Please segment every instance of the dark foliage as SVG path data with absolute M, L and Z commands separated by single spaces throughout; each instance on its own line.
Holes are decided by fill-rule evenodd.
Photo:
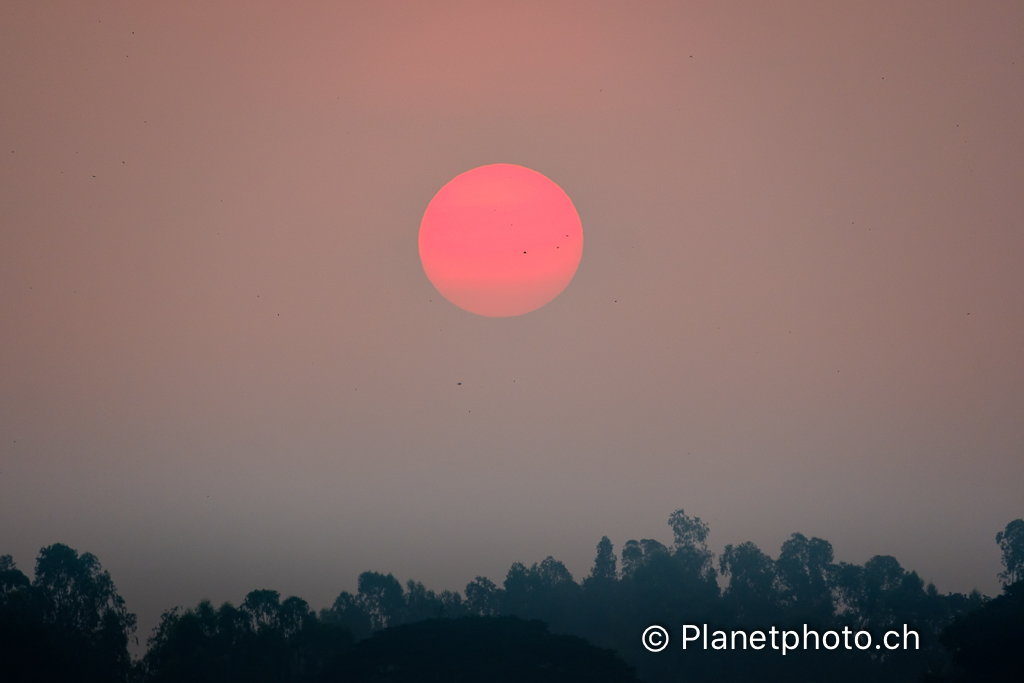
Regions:
M 641 679 L 653 683 L 676 681 L 927 681 L 950 683 L 1024 680 L 1024 581 L 1008 582 L 1021 573 L 1024 520 L 1013 521 L 995 537 L 1003 553 L 1005 593 L 991 601 L 979 595 L 942 594 L 891 556 L 873 556 L 863 565 L 835 562 L 831 543 L 793 533 L 774 558 L 750 542 L 727 546 L 717 561 L 707 546 L 708 524 L 679 510 L 671 515 L 672 546 L 650 539 L 626 541 L 618 558 L 607 536 L 598 542 L 593 569 L 580 583 L 552 556 L 531 565 L 514 563 L 500 585 L 482 576 L 471 581 L 462 595 L 453 591 L 434 592 L 415 580 L 401 584 L 393 575 L 368 571 L 359 576 L 356 593 L 342 592 L 330 607 L 315 613 L 305 601 L 269 590 L 251 591 L 239 607 L 202 602 L 192 609 L 166 611 L 141 660 L 131 663 L 126 645 L 136 622 L 96 558 L 59 544 L 41 550 L 32 581 L 6 556 L 0 557 L 0 682 L 59 681 L 157 683 L 197 682 L 314 683 L 329 681 L 628 681 Z M 705 649 L 700 642 L 681 648 L 685 624 L 708 625 L 709 634 L 760 631 L 869 631 L 876 645 L 886 632 L 916 631 L 910 649 L 854 648 L 791 650 L 784 657 L 777 649 Z M 652 654 L 641 645 L 640 634 L 652 623 L 666 627 L 672 639 L 666 651 Z
M 958 617 L 941 635 L 942 642 L 952 653 L 953 667 L 948 679 L 968 682 L 1016 683 L 1024 679 L 1024 579 L 1005 587 L 1003 594 L 988 602 L 978 609 Z
M 620 683 L 637 681 L 633 671 L 611 651 L 594 647 L 579 637 L 551 634 L 541 621 L 526 621 L 513 617 L 465 617 L 458 619 L 435 619 L 389 628 L 357 644 L 351 658 L 337 680 L 349 680 L 370 683 L 453 683 L 467 681 L 486 681 L 494 683 Z
M 166 612 L 149 643 L 149 649 L 136 671 L 136 679 L 158 683 L 243 683 L 293 683 L 316 680 L 348 653 L 352 644 L 352 634 L 344 627 L 318 619 L 306 602 L 294 596 L 281 601 L 277 591 L 259 590 L 249 593 L 238 609 L 227 603 L 216 609 L 209 601 L 203 601 L 196 608 L 180 613 L 177 609 Z
M 996 541 L 1002 552 L 1002 564 L 1006 570 L 999 575 L 1003 583 L 1007 585 L 1024 580 L 1024 519 L 1018 519 L 1010 522 L 1003 531 L 997 532 Z
M 34 582 L 17 569 L 9 556 L 0 557 L 0 680 L 13 683 L 23 681 L 79 681 L 86 683 L 126 680 L 131 666 L 127 645 L 135 626 L 135 617 L 126 610 L 123 599 L 119 596 L 108 572 L 104 571 L 96 557 L 88 553 L 80 554 L 62 543 L 41 549 L 36 565 Z

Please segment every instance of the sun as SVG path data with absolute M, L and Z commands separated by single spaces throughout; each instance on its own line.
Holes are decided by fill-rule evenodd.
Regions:
M 472 169 L 457 176 L 440 189 L 426 208 L 419 231 L 419 252 L 425 273 L 437 290 L 449 301 L 467 311 L 488 317 L 505 317 L 525 314 L 544 306 L 560 294 L 573 278 L 582 256 L 583 234 L 580 218 L 570 198 L 557 184 L 539 172 L 514 164 L 493 164 Z

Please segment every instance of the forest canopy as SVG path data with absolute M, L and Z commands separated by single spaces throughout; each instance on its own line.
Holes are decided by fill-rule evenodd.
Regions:
M 137 623 L 97 558 L 59 543 L 41 549 L 32 579 L 17 568 L 10 556 L 0 556 L 0 679 L 7 681 L 285 681 L 524 680 L 580 681 L 771 680 L 800 681 L 1015 680 L 1023 664 L 1015 646 L 1024 638 L 1024 520 L 1014 520 L 995 536 L 1002 554 L 1004 593 L 991 601 L 979 594 L 941 593 L 891 556 L 874 556 L 862 565 L 835 561 L 831 543 L 794 532 L 773 557 L 750 542 L 727 545 L 718 557 L 707 548 L 708 524 L 679 510 L 670 514 L 671 546 L 654 539 L 627 540 L 618 555 L 608 537 L 599 539 L 591 572 L 578 580 L 553 556 L 534 564 L 513 563 L 500 583 L 479 575 L 461 591 L 434 591 L 411 579 L 403 584 L 391 574 L 361 573 L 355 592 L 342 591 L 331 605 L 317 611 L 301 598 L 266 589 L 252 590 L 238 606 L 202 601 L 191 608 L 169 608 L 148 640 L 144 656 L 133 661 L 127 648 Z M 819 632 L 846 628 L 875 634 L 909 628 L 919 635 L 919 648 L 893 651 L 855 648 L 795 650 L 784 658 L 746 649 L 727 652 L 675 647 L 656 654 L 644 650 L 639 635 L 650 624 L 662 625 L 678 641 L 683 624 L 707 624 L 722 631 L 809 627 Z

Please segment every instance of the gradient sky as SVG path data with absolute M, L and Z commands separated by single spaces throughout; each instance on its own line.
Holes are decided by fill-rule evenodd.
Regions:
M 75 3 L 9 0 L 0 5 L 0 546 L 29 572 L 39 548 L 58 541 L 96 553 L 139 618 L 143 640 L 163 609 L 208 598 L 238 602 L 252 588 L 273 588 L 323 607 L 367 569 L 457 590 L 479 573 L 500 582 L 511 563 L 557 556 L 580 579 L 589 569 L 599 537 L 671 539 L 665 519 L 678 506 L 710 523 L 712 548 L 752 540 L 773 555 L 792 531 L 829 539 L 841 561 L 891 554 L 945 591 L 998 592 L 996 532 L 1024 512 L 1024 5 L 1018 2 L 296 3 Z M 416 246 L 420 219 L 433 194 L 460 172 L 499 161 L 532 167 L 563 187 L 580 213 L 587 244 L 573 283 L 552 303 L 523 317 L 496 319 L 471 315 L 440 298 L 423 273 Z

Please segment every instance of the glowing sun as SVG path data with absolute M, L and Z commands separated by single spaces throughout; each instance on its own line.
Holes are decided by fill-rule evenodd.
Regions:
M 424 270 L 429 280 L 446 299 L 467 311 L 490 317 L 516 316 L 538 309 L 558 296 L 573 278 L 582 255 L 583 237 L 581 221 L 571 200 L 558 185 L 540 173 L 518 165 L 494 164 L 476 168 L 459 175 L 439 190 L 426 208 L 419 231 L 419 252 Z

